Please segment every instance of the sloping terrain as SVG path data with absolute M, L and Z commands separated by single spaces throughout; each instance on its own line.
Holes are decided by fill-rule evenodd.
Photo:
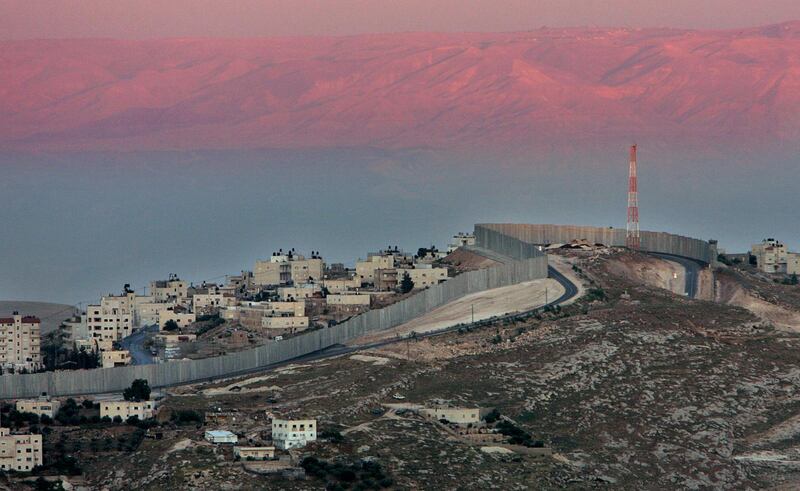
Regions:
M 132 41 L 96 40 L 41 40 L 0 42 L 0 143 L 7 149 L 135 149 L 369 146 L 382 147 L 535 144 L 550 146 L 565 141 L 656 136 L 704 141 L 718 137 L 741 144 L 800 135 L 800 23 L 788 23 L 761 28 L 715 31 L 577 28 L 494 34 L 433 34 L 417 33 L 331 37 L 220 40 L 190 39 Z
M 212 412 L 235 411 L 235 418 L 221 426 L 256 439 L 265 425 L 264 411 L 318 417 L 320 431 L 340 431 L 342 441 L 317 442 L 300 453 L 333 462 L 377 461 L 396 486 L 409 489 L 741 489 L 777 486 L 791 490 L 800 484 L 800 335 L 772 329 L 743 308 L 690 299 L 633 281 L 608 266 L 614 254 L 575 258 L 575 273 L 588 283 L 587 294 L 572 306 L 518 323 L 505 323 L 424 340 L 399 343 L 363 353 L 287 367 L 241 381 L 229 380 L 172 389 L 164 407 Z M 322 489 L 327 480 L 309 476 L 306 480 L 255 475 L 230 462 L 229 450 L 202 444 L 202 426 L 166 427 L 163 440 L 147 440 L 131 451 L 89 451 L 87 442 L 76 454 L 91 483 L 107 483 L 110 489 L 121 489 L 135 481 L 141 489 L 190 489 L 225 482 L 246 489 Z M 538 459 L 524 454 L 487 454 L 436 423 L 386 409 L 401 398 L 404 404 L 429 404 L 445 401 L 458 406 L 494 407 L 554 450 L 553 458 Z
M 745 308 L 766 322 L 770 323 L 777 328 L 800 332 L 800 288 L 796 285 L 786 285 L 778 284 L 768 279 L 759 278 L 757 274 L 736 268 L 730 268 L 716 273 L 716 301 Z

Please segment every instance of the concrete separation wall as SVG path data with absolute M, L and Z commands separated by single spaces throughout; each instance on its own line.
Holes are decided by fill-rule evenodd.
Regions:
M 199 360 L 167 362 L 162 364 L 73 371 L 63 371 L 32 374 L 0 375 L 0 399 L 35 397 L 43 393 L 58 396 L 120 392 L 138 378 L 147 379 L 152 387 L 163 387 L 183 384 L 244 373 L 311 353 L 360 337 L 368 333 L 395 327 L 449 302 L 472 293 L 547 277 L 547 257 L 536 248 L 515 239 L 503 238 L 501 233 L 485 232 L 493 246 L 504 249 L 498 253 L 511 256 L 518 260 L 497 267 L 467 272 L 424 290 L 404 300 L 382 309 L 372 310 L 333 327 L 314 331 L 255 348 L 223 356 Z
M 582 226 L 537 224 L 479 224 L 475 226 L 476 245 L 492 249 L 499 248 L 513 252 L 518 246 L 509 239 L 517 239 L 523 243 L 540 245 L 562 243 L 568 243 L 574 240 L 585 240 L 591 243 L 615 247 L 625 247 L 626 230 L 622 229 Z M 716 241 L 705 241 L 688 237 L 660 232 L 640 231 L 641 251 L 677 255 L 710 264 L 715 263 L 717 256 Z M 503 240 L 490 232 L 498 233 L 508 238 Z

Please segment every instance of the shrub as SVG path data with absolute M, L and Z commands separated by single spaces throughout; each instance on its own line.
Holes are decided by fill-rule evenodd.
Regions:
M 171 416 L 171 420 L 179 424 L 203 423 L 204 419 L 202 414 L 200 412 L 192 410 L 175 410 Z
M 597 300 L 598 301 L 603 301 L 607 300 L 607 296 L 605 292 L 602 288 L 590 288 L 586 295 L 586 300 L 590 302 Z
M 336 430 L 323 430 L 318 435 L 320 438 L 328 440 L 335 443 L 341 443 L 344 439 L 344 438 L 340 431 Z
M 489 424 L 491 424 L 499 420 L 500 418 L 500 412 L 495 408 L 484 417 L 484 421 Z
M 150 399 L 151 390 L 146 379 L 137 379 L 132 382 L 131 386 L 123 391 L 123 396 L 126 401 L 146 401 Z

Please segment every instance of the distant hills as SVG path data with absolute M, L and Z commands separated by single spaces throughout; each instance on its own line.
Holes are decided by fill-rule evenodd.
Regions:
M 800 137 L 800 21 L 758 28 L 720 31 L 576 28 L 493 34 L 428 34 L 424 33 L 268 39 L 74 40 L 0 41 L 0 147 L 24 150 L 102 150 L 362 146 L 393 148 L 547 144 L 578 140 L 661 138 L 674 141 L 697 138 L 738 143 L 790 139 Z
M 73 306 L 53 303 L 24 301 L 0 301 L 0 317 L 10 316 L 15 311 L 24 316 L 28 315 L 39 317 L 41 321 L 41 328 L 43 333 L 47 333 L 55 329 L 66 319 L 72 316 L 78 310 Z

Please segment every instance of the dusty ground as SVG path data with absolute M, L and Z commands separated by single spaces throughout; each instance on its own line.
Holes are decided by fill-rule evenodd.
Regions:
M 716 273 L 716 301 L 730 305 L 742 307 L 752 312 L 765 322 L 769 323 L 780 329 L 800 332 L 800 311 L 797 307 L 800 303 L 800 288 L 796 285 L 779 285 L 772 282 L 757 281 L 755 277 L 739 270 L 729 269 Z
M 609 264 L 613 273 L 631 280 L 637 283 L 642 283 L 653 287 L 665 289 L 682 296 L 685 291 L 685 270 L 680 264 L 644 254 L 630 254 L 622 253 L 616 256 L 617 260 Z
M 548 278 L 471 294 L 449 303 L 403 325 L 354 340 L 351 344 L 365 344 L 394 337 L 404 337 L 412 332 L 423 333 L 434 331 L 457 325 L 471 323 L 474 309 L 474 320 L 478 321 L 515 312 L 521 312 L 540 307 L 564 294 L 564 288 L 556 281 Z
M 462 248 L 459 248 L 444 258 L 441 262 L 454 268 L 454 271 L 461 272 L 487 268 L 499 265 L 500 263 L 489 258 L 473 253 Z

